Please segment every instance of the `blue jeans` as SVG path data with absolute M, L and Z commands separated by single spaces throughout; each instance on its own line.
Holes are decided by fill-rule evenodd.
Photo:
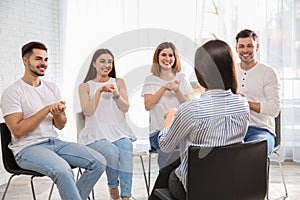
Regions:
M 120 166 L 119 171 L 120 183 L 121 193 L 121 197 L 130 197 L 131 195 L 132 182 L 133 170 L 133 148 L 132 141 L 128 138 L 123 138 L 113 142 L 113 144 L 117 146 L 119 148 L 120 154 Z
M 149 139 L 151 147 L 154 147 L 158 153 L 158 161 L 159 169 L 162 169 L 166 164 L 166 162 L 171 154 L 171 151 L 170 153 L 166 153 L 162 151 L 161 150 L 159 146 L 158 140 L 158 136 L 160 131 L 156 131 L 156 132 L 151 133 Z
M 114 172 L 119 171 L 119 161 L 120 153 L 118 147 L 117 147 L 106 139 L 100 139 L 102 140 L 98 140 L 88 145 L 87 146 L 102 154 L 105 158 L 107 163 L 106 170 L 108 185 L 110 188 L 114 188 L 118 187 L 119 183 L 118 178 L 118 174 Z
M 272 152 L 274 148 L 275 142 L 275 138 L 273 134 L 266 129 L 261 128 L 253 126 L 249 126 L 245 137 L 244 140 L 245 142 L 250 141 L 266 138 L 264 139 L 267 139 L 268 149 L 268 154 L 269 156 Z
M 124 196 L 129 197 L 131 196 L 132 180 L 133 162 L 132 149 L 133 149 L 131 140 L 127 138 L 123 138 L 111 143 L 107 140 L 103 139 L 104 140 L 99 140 L 93 143 L 88 145 L 91 148 L 101 153 L 105 157 L 107 162 L 107 166 L 106 170 L 108 182 L 109 187 L 114 188 L 118 187 L 119 183 L 118 178 L 120 178 L 120 182 L 121 196 L 124 197 Z
M 50 177 L 54 182 L 58 188 L 61 199 L 66 200 L 86 200 L 92 189 L 104 171 L 105 167 L 105 160 L 102 155 L 89 148 L 84 145 L 70 142 L 66 142 L 58 139 L 48 139 L 47 141 L 32 145 L 25 148 L 15 156 L 17 164 L 22 168 L 36 171 Z M 76 184 L 73 172 L 70 166 L 84 168 L 85 170 Z

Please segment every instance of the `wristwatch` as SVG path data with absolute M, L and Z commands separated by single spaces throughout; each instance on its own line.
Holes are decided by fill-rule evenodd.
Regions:
M 112 97 L 115 101 L 116 100 L 120 98 L 120 94 L 116 95 L 112 95 L 114 96 Z

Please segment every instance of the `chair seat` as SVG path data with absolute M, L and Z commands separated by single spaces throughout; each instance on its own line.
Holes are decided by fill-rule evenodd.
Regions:
M 169 189 L 165 188 L 158 188 L 160 189 L 155 189 L 154 194 L 162 200 L 175 200 L 172 196 L 169 191 Z
M 149 148 L 149 153 L 157 153 L 157 150 L 153 147 L 151 146 L 150 150 Z
M 133 152 L 133 156 L 146 156 L 147 154 L 147 152 L 145 151 L 139 150 L 135 150 L 134 148 Z
M 17 175 L 28 175 L 32 176 L 41 177 L 46 176 L 42 174 L 41 173 L 29 170 L 23 169 L 20 168 L 20 169 L 7 170 L 9 173 Z

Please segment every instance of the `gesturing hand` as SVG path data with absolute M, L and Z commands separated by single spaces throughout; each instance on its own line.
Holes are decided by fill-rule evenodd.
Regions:
M 66 101 L 61 101 L 57 103 L 51 105 L 50 110 L 50 111 L 53 116 L 62 114 L 63 113 L 64 113 L 66 107 L 65 102 Z
M 108 92 L 112 93 L 115 89 L 115 86 L 112 84 L 107 84 L 103 86 L 102 85 L 101 91 Z
M 178 80 L 174 80 L 176 81 L 172 82 L 172 89 L 175 93 L 176 92 L 179 90 L 180 82 L 182 81 Z
M 179 90 L 180 82 L 182 81 L 178 80 L 174 80 L 176 81 L 169 82 L 165 84 L 165 86 L 167 90 L 177 92 Z

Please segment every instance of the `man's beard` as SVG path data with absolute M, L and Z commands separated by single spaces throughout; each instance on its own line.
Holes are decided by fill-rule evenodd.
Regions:
M 33 67 L 29 61 L 29 66 L 30 72 L 37 76 L 44 76 L 44 74 L 39 73 L 33 70 L 34 69 L 34 65 Z
M 30 69 L 31 73 L 35 74 L 37 76 L 44 76 L 44 74 L 41 74 Z

